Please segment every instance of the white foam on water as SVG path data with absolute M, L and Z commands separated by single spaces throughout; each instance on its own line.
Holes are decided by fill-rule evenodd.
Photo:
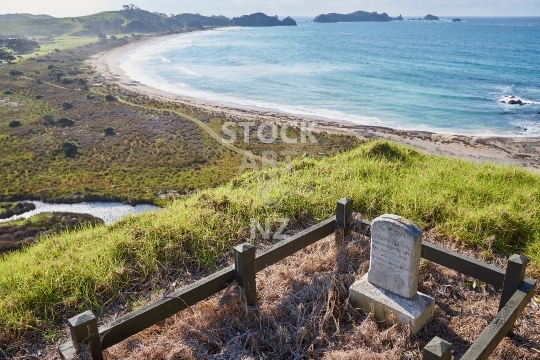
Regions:
M 536 121 L 532 120 L 518 120 L 510 122 L 512 125 L 520 128 L 521 130 L 519 134 L 519 136 L 533 137 L 539 137 L 540 135 L 540 120 Z
M 508 104 L 509 101 L 513 100 L 517 101 L 520 100 L 523 104 L 522 106 L 533 105 L 540 105 L 540 101 L 536 101 L 523 98 L 518 96 L 512 95 L 504 95 L 497 100 L 503 105 L 506 103 L 506 105 L 513 106 L 519 106 L 521 105 L 517 104 Z M 505 103 L 501 102 L 504 101 Z

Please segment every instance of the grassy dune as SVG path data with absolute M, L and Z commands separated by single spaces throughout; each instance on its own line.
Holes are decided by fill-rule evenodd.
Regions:
M 263 223 L 265 218 L 290 217 L 293 223 L 314 223 L 332 215 L 337 199 L 347 196 L 355 200 L 354 210 L 369 219 L 384 213 L 394 213 L 407 217 L 425 230 L 434 230 L 440 235 L 475 246 L 488 256 L 495 247 L 507 253 L 522 252 L 531 258 L 534 272 L 540 268 L 540 213 L 537 205 L 540 201 L 540 177 L 515 167 L 475 164 L 464 161 L 422 154 L 412 149 L 384 142 L 367 142 L 356 149 L 319 160 L 308 157 L 294 161 L 292 173 L 283 168 L 247 173 L 217 188 L 203 191 L 170 204 L 163 212 L 128 218 L 110 227 L 101 226 L 49 237 L 26 249 L 0 258 L 0 301 L 0 329 L 12 335 L 31 327 L 42 329 L 59 316 L 64 317 L 88 308 L 102 309 L 129 284 L 140 283 L 164 274 L 170 268 L 192 268 L 215 269 L 220 259 L 229 255 L 233 245 L 248 240 L 251 217 Z M 279 205 L 268 208 L 260 198 L 260 188 L 268 181 L 272 181 L 274 190 L 267 193 L 266 200 L 275 200 Z

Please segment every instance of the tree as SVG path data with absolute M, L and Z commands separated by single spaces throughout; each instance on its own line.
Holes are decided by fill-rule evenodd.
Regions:
M 40 46 L 36 41 L 28 40 L 27 39 L 9 38 L 4 41 L 4 45 L 9 49 L 13 50 L 16 54 L 30 53 L 34 51 L 34 49 L 39 48 Z
M 13 55 L 7 52 L 2 49 L 0 49 L 0 60 L 3 60 L 8 62 L 9 63 L 10 63 L 16 59 Z

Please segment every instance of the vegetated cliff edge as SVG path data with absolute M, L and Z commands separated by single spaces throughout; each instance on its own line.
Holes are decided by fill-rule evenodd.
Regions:
M 380 22 L 386 22 L 396 20 L 403 20 L 402 16 L 395 18 L 390 17 L 387 13 L 378 14 L 377 12 L 372 12 L 358 11 L 348 14 L 340 14 L 336 13 L 322 14 L 316 17 L 312 22 L 325 23 L 348 22 L 365 22 L 369 21 Z

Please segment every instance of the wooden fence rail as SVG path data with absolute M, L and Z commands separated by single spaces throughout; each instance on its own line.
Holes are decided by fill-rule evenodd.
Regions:
M 336 215 L 324 221 L 286 239 L 258 253 L 253 245 L 243 244 L 235 247 L 235 264 L 225 268 L 213 274 L 98 328 L 96 318 L 92 312 L 88 311 L 69 319 L 68 323 L 71 333 L 71 340 L 58 346 L 61 359 L 67 359 L 73 356 L 83 344 L 90 347 L 93 360 L 103 360 L 102 351 L 145 329 L 150 327 L 187 308 L 227 288 L 232 282 L 237 281 L 244 291 L 248 304 L 257 305 L 255 274 L 306 247 L 336 232 L 336 239 L 338 243 L 349 231 L 351 224 L 349 220 L 352 213 L 352 200 L 345 198 L 337 202 Z M 512 328 L 516 320 L 532 297 L 536 284 L 534 280 L 523 280 L 528 259 L 518 255 L 511 256 L 506 271 L 426 242 L 422 242 L 422 257 L 426 259 L 488 283 L 502 290 L 498 314 L 464 356 L 463 360 L 480 359 L 487 359 L 501 340 Z M 436 337 L 425 347 L 423 356 L 425 360 L 450 360 L 451 344 L 442 339 Z M 362 219 L 361 226 L 369 231 L 371 223 Z

